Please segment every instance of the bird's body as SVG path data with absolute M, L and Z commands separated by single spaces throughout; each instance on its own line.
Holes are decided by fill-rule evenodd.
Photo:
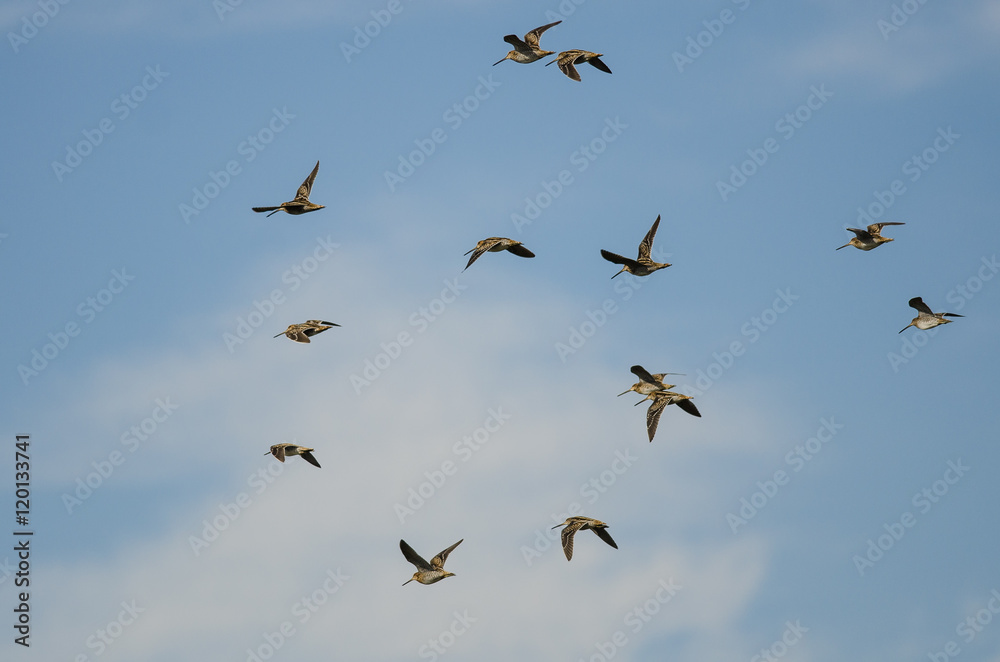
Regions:
M 663 390 L 649 393 L 646 398 L 638 402 L 636 406 L 648 399 L 653 401 L 647 411 L 647 430 L 649 441 L 652 442 L 661 415 L 666 406 L 675 404 L 684 411 L 695 417 L 701 417 L 700 413 L 692 401 L 692 397 L 667 390 Z
M 911 326 L 915 327 L 922 330 L 926 330 L 944 324 L 952 322 L 944 317 L 964 317 L 964 316 L 952 313 L 935 313 L 923 302 L 921 297 L 916 297 L 909 300 L 908 305 L 918 311 L 918 315 L 906 326 L 898 333 L 901 333 Z
M 339 327 L 339 324 L 329 322 L 320 320 L 309 320 L 303 323 L 289 325 L 285 331 L 274 336 L 276 338 L 283 335 L 296 342 L 303 343 L 310 343 L 310 338 L 315 335 L 333 327 Z
M 311 452 L 315 449 L 288 443 L 276 444 L 271 446 L 269 451 L 265 455 L 270 454 L 283 463 L 287 456 L 291 456 L 298 455 L 314 466 L 322 468 Z
M 667 375 L 678 375 L 681 373 L 660 373 L 652 374 L 647 371 L 640 365 L 635 365 L 630 368 L 631 372 L 640 378 L 640 381 L 634 384 L 627 390 L 619 395 L 620 396 L 632 391 L 642 395 L 647 395 L 659 391 L 666 391 L 677 385 L 664 383 L 663 380 Z
M 464 539 L 457 542 L 434 557 L 429 563 L 416 553 L 405 541 L 400 539 L 400 548 L 405 558 L 418 569 L 404 585 L 415 580 L 422 584 L 431 584 L 439 581 L 447 577 L 454 576 L 454 573 L 444 571 L 443 567 L 449 555 Z
M 505 36 L 503 40 L 515 47 L 506 56 L 494 64 L 493 67 L 508 59 L 518 63 L 526 64 L 534 62 L 555 52 L 541 49 L 539 45 L 539 39 L 546 30 L 562 22 L 561 20 L 534 29 L 526 34 L 523 41 L 513 34 Z
M 865 251 L 869 251 L 879 246 L 884 243 L 894 241 L 894 239 L 881 236 L 881 231 L 884 226 L 895 225 L 903 225 L 906 223 L 900 222 L 885 222 L 868 225 L 866 230 L 854 228 L 846 228 L 857 235 L 846 244 L 836 249 L 839 250 L 848 246 L 854 246 L 859 249 Z
M 671 263 L 657 263 L 651 259 L 652 246 L 660 220 L 659 214 L 639 246 L 637 259 L 633 260 L 603 249 L 600 254 L 607 260 L 616 264 L 623 265 L 622 269 L 612 277 L 612 279 L 624 271 L 636 276 L 646 276 L 660 269 L 671 266 Z
M 570 516 L 564 523 L 551 527 L 554 529 L 560 526 L 565 526 L 561 533 L 561 540 L 565 555 L 568 561 L 572 559 L 574 544 L 574 537 L 577 532 L 583 530 L 591 530 L 606 543 L 618 550 L 618 546 L 607 531 L 608 524 L 592 518 L 581 516 Z
M 575 66 L 583 63 L 587 63 L 604 72 L 610 74 L 612 73 L 609 67 L 599 59 L 604 54 L 575 49 L 566 51 L 560 52 L 554 60 L 545 65 L 547 66 L 555 62 L 561 71 L 572 80 L 577 81 L 581 81 L 581 77 Z
M 507 238 L 497 237 L 492 237 L 479 241 L 474 249 L 466 252 L 465 256 L 472 252 L 472 256 L 469 260 L 465 269 L 469 268 L 478 258 L 486 252 L 499 252 L 505 250 L 524 258 L 531 258 L 535 257 L 534 253 L 527 249 L 521 242 Z
M 253 207 L 252 210 L 256 212 L 269 212 L 268 216 L 281 211 L 294 215 L 298 215 L 318 210 L 324 208 L 324 205 L 319 205 L 309 201 L 309 197 L 313 183 L 318 172 L 319 164 L 319 160 L 308 177 L 303 181 L 298 190 L 295 198 L 291 201 L 285 202 L 276 207 Z

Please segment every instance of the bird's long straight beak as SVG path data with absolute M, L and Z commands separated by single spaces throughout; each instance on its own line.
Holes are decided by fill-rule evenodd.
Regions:
M 836 250 L 839 250 L 843 248 L 847 247 L 851 245 L 850 243 L 849 243 L 837 248 Z
M 625 394 L 630 392 L 632 389 L 630 389 L 622 393 L 618 394 L 617 398 L 618 397 L 622 396 L 620 395 L 625 395 Z
M 491 66 L 495 66 L 507 59 L 509 58 L 505 57 L 504 58 L 497 62 L 493 65 Z
M 403 586 L 404 586 L 414 580 L 412 578 L 406 582 L 404 582 Z
M 274 336 L 272 337 L 275 338 L 276 338 L 280 336 L 285 335 L 285 332 L 282 332 Z
M 625 269 L 622 269 L 613 276 L 612 275 L 612 279 L 619 275 L 625 271 Z
M 904 331 L 911 326 L 912 326 L 912 323 L 905 327 L 899 332 L 897 332 L 901 334 Z

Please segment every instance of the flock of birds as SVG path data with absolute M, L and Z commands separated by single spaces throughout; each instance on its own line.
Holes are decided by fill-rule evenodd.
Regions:
M 702 417 L 691 396 L 672 391 L 676 385 L 665 383 L 665 377 L 682 373 L 651 373 L 638 364 L 629 369 L 640 380 L 618 396 L 634 391 L 644 397 L 636 406 L 650 400 L 646 421 L 648 438 L 652 443 L 662 412 L 670 404 L 695 417 Z M 612 278 L 626 272 L 638 277 L 645 277 L 672 264 L 655 262 L 651 256 L 653 242 L 661 219 L 659 214 L 639 246 L 636 260 L 603 249 L 599 252 L 604 259 L 622 267 Z M 415 566 L 416 571 L 407 583 L 414 580 L 422 584 L 431 584 L 455 575 L 444 570 L 444 565 L 451 552 L 462 543 L 462 539 L 439 553 L 428 562 L 418 554 L 404 540 L 400 540 L 400 549 L 406 560 Z M 523 40 L 512 34 L 503 39 L 514 47 L 495 66 L 508 59 L 525 65 L 556 53 L 539 48 L 539 39 L 544 32 L 563 21 L 557 21 L 536 28 L 525 35 Z M 589 529 L 612 548 L 619 549 L 607 530 L 608 524 L 586 516 L 572 516 L 553 528 L 564 527 L 561 533 L 561 542 L 567 561 L 572 559 L 575 533 Z M 319 161 L 297 190 L 295 198 L 278 206 L 252 207 L 253 212 L 267 212 L 269 217 L 280 210 L 295 216 L 325 208 L 310 201 L 309 197 L 319 169 Z M 558 53 L 553 61 L 567 77 L 578 82 L 582 79 L 574 65 L 588 63 L 600 70 L 610 74 L 611 70 L 599 59 L 603 54 L 580 50 L 568 50 Z M 472 254 L 465 268 L 466 270 L 485 253 L 506 251 L 523 258 L 532 258 L 536 256 L 519 241 L 504 237 L 489 237 L 478 242 L 466 255 Z M 836 250 L 852 246 L 864 251 L 869 251 L 894 240 L 880 234 L 885 226 L 904 225 L 901 221 L 870 224 L 866 229 L 846 228 L 856 236 Z M 935 313 L 917 296 L 908 302 L 919 313 L 900 333 L 911 326 L 924 330 L 950 322 L 946 317 L 963 317 L 953 313 Z M 309 320 L 303 323 L 292 324 L 274 338 L 284 335 L 295 342 L 310 343 L 311 337 L 340 324 L 319 320 Z M 321 466 L 312 453 L 315 449 L 290 443 L 271 445 L 269 453 L 283 463 L 288 456 L 299 456 L 316 467 Z
M 525 64 L 532 63 L 555 53 L 540 48 L 539 41 L 542 34 L 550 28 L 563 22 L 558 21 L 536 28 L 526 34 L 523 40 L 512 34 L 504 37 L 505 41 L 513 46 L 513 50 L 509 51 L 507 55 L 492 66 L 495 66 L 508 59 L 518 63 Z M 599 59 L 603 54 L 576 49 L 559 52 L 554 59 L 544 66 L 556 63 L 562 72 L 573 81 L 581 81 L 581 77 L 574 65 L 587 63 L 608 74 L 612 73 L 609 67 Z

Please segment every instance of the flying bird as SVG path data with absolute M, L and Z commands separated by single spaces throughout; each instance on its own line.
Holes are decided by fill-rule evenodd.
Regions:
M 881 231 L 884 226 L 897 225 L 906 225 L 902 222 L 882 222 L 868 225 L 866 230 L 854 228 L 847 228 L 847 230 L 853 232 L 856 236 L 846 244 L 836 249 L 839 250 L 848 246 L 853 246 L 864 251 L 869 251 L 884 243 L 894 241 L 894 239 L 881 236 Z
M 264 455 L 271 454 L 281 462 L 285 461 L 286 456 L 293 456 L 298 455 L 314 466 L 321 468 L 321 466 L 311 452 L 315 449 L 297 445 L 290 443 L 279 443 L 271 446 L 269 451 Z
M 504 41 L 515 47 L 506 56 L 497 62 L 493 66 L 509 59 L 518 63 L 531 63 L 550 55 L 555 52 L 541 49 L 539 45 L 539 39 L 546 30 L 562 22 L 561 20 L 534 29 L 526 34 L 523 41 L 513 34 L 505 36 Z
M 313 183 L 318 172 L 319 164 L 318 160 L 316 166 L 299 187 L 295 198 L 291 201 L 285 202 L 276 207 L 252 207 L 253 212 L 269 212 L 268 217 L 281 210 L 293 215 L 298 215 L 324 208 L 324 205 L 318 205 L 309 201 L 309 197 Z
M 561 540 L 565 555 L 568 561 L 572 560 L 574 544 L 574 537 L 578 530 L 592 530 L 596 535 L 613 548 L 618 549 L 618 546 L 607 531 L 608 525 L 596 519 L 582 516 L 573 516 L 568 518 L 565 522 L 552 527 L 554 529 L 560 526 L 565 526 L 561 533 Z
M 600 70 L 611 75 L 611 69 L 599 59 L 603 54 L 595 53 L 582 50 L 567 50 L 559 53 L 554 60 L 546 64 L 546 67 L 553 63 L 557 63 L 558 67 L 566 76 L 575 81 L 581 81 L 581 77 L 575 66 L 584 63 L 588 63 Z
M 653 400 L 647 411 L 647 430 L 649 441 L 652 442 L 661 415 L 665 407 L 671 404 L 675 404 L 684 411 L 695 417 L 702 417 L 690 396 L 664 390 L 650 393 L 647 397 L 636 404 L 636 407 L 647 399 Z
M 916 297 L 909 300 L 908 305 L 918 311 L 918 315 L 906 326 L 898 333 L 901 333 L 911 326 L 924 330 L 932 328 L 944 324 L 952 322 L 944 317 L 965 317 L 962 315 L 951 313 L 935 313 L 923 302 L 921 297 Z
M 522 242 L 507 238 L 495 237 L 491 237 L 478 242 L 475 248 L 465 253 L 465 255 L 473 253 L 464 270 L 469 268 L 478 258 L 486 252 L 499 252 L 505 250 L 524 258 L 532 258 L 536 255 L 523 246 Z
M 464 539 L 457 542 L 434 557 L 429 563 L 414 551 L 405 541 L 400 539 L 400 548 L 407 561 L 414 565 L 417 569 L 412 578 L 403 584 L 404 586 L 411 581 L 415 580 L 422 584 L 432 584 L 455 574 L 444 570 L 443 567 L 449 555 Z
M 303 323 L 289 325 L 287 329 L 283 332 L 275 335 L 274 338 L 284 335 L 295 342 L 304 343 L 310 343 L 310 338 L 315 335 L 333 327 L 337 327 L 342 326 L 338 324 L 320 320 L 309 320 Z
M 659 214 L 639 246 L 637 259 L 633 260 L 603 249 L 601 249 L 601 255 L 607 260 L 616 264 L 623 265 L 622 269 L 611 278 L 613 278 L 623 272 L 628 272 L 636 276 L 646 276 L 660 269 L 671 266 L 671 263 L 657 263 L 650 258 L 653 241 L 660 221 Z
M 667 375 L 683 375 L 680 373 L 662 373 L 652 374 L 647 371 L 640 365 L 634 365 L 629 369 L 633 374 L 640 378 L 640 381 L 634 384 L 627 390 L 619 395 L 618 397 L 632 391 L 642 395 L 648 395 L 654 392 L 668 390 L 677 385 L 664 383 L 663 380 Z

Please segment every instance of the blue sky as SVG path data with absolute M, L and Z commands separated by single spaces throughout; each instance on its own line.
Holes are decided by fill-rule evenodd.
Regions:
M 14 436 L 31 434 L 31 648 L 2 643 L 25 659 L 54 660 L 448 659 L 681 660 L 781 658 L 791 661 L 918 659 L 1000 660 L 997 503 L 998 225 L 1000 3 L 812 2 L 781 6 L 744 0 L 682 3 L 528 2 L 58 3 L 20 1 L 0 3 L 7 121 L 0 127 L 4 208 L 0 252 L 5 288 L 0 386 L 4 444 L 0 491 L 13 519 Z M 613 75 L 582 64 L 579 84 L 541 63 L 491 65 L 510 49 L 501 37 L 561 19 L 540 41 L 545 49 L 599 51 Z M 701 419 L 669 407 L 651 444 L 637 396 L 614 397 L 633 383 L 636 362 L 655 372 L 677 372 L 678 390 L 695 396 Z M 599 249 L 631 255 L 657 215 L 662 216 L 653 255 L 674 265 L 645 278 L 618 277 Z M 401 585 L 414 571 L 398 550 L 401 537 L 427 558 L 463 538 L 447 562 L 455 577 L 431 586 Z M 549 527 L 576 511 L 609 523 L 618 551 L 583 531 L 567 564 Z M 254 214 L 249 208 L 287 201 L 319 159 L 312 199 L 326 208 L 303 216 Z M 520 239 L 537 258 L 489 253 L 464 273 L 466 251 L 489 235 Z M 836 248 L 873 220 L 906 222 L 884 232 L 896 241 L 871 252 Z M 915 295 L 934 309 L 966 316 L 930 332 L 906 329 Z M 13 541 L 0 550 L 0 596 L 11 621 L 16 596 Z M 304 346 L 273 335 L 308 318 L 341 323 Z M 293 457 L 283 465 L 264 453 L 282 440 L 313 446 L 322 470 Z

